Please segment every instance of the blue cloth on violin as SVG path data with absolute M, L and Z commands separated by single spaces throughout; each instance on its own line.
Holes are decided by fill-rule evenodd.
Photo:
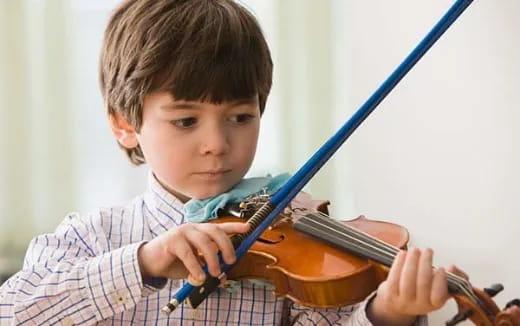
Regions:
M 269 175 L 265 177 L 257 177 L 244 179 L 236 185 L 229 191 L 221 194 L 217 196 L 201 200 L 196 199 L 192 199 L 185 203 L 185 219 L 190 222 L 198 223 L 207 221 L 216 218 L 219 209 L 224 207 L 227 203 L 238 203 L 250 195 L 258 193 L 265 189 L 267 190 L 267 193 L 272 194 L 278 189 L 290 178 L 290 174 L 285 173 L 273 177 Z

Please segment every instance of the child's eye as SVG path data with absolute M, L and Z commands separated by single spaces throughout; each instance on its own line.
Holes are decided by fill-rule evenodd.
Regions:
M 197 123 L 197 119 L 193 117 L 188 117 L 190 118 L 185 118 L 171 121 L 172 124 L 180 128 L 189 128 L 196 124 Z
M 254 118 L 254 115 L 248 114 L 238 114 L 236 115 L 235 115 L 231 118 L 232 122 L 239 123 L 237 124 L 242 124 L 248 122 Z

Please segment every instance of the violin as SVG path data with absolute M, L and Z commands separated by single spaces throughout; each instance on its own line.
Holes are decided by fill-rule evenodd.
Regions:
M 300 193 L 272 225 L 259 237 L 246 254 L 227 275 L 228 280 L 255 279 L 266 280 L 274 284 L 276 295 L 290 300 L 304 306 L 320 308 L 342 307 L 360 302 L 377 289 L 378 285 L 386 279 L 389 268 L 400 249 L 406 249 L 410 235 L 405 228 L 396 224 L 368 219 L 362 216 L 344 222 L 328 217 L 328 206 L 331 202 L 314 200 L 307 193 Z M 483 290 L 475 288 L 465 279 L 451 273 L 447 273 L 448 287 L 451 294 L 458 304 L 460 312 L 445 324 L 451 326 L 469 318 L 477 326 L 520 326 L 520 299 L 512 300 L 502 312 L 491 298 L 503 289 L 502 285 L 496 284 Z M 252 196 L 240 204 L 240 210 L 229 208 L 225 214 L 210 223 L 240 222 L 252 215 L 265 202 L 265 196 Z M 193 296 L 189 302 L 193 307 L 198 305 L 197 296 Z
M 365 258 L 376 252 L 367 248 L 362 249 L 366 254 L 357 256 L 345 250 L 345 244 L 339 237 L 338 227 L 360 231 L 388 247 L 405 249 L 409 238 L 407 230 L 403 227 L 392 223 L 370 220 L 362 216 L 350 221 L 337 221 L 328 217 L 328 201 L 320 201 L 312 200 L 309 194 L 300 193 L 274 224 L 260 236 L 247 253 L 233 268 L 228 275 L 228 279 L 257 279 L 266 280 L 274 284 L 276 294 L 304 306 L 320 308 L 340 307 L 355 304 L 365 299 L 386 278 L 387 268 L 382 264 L 378 264 Z M 210 223 L 240 222 L 247 218 L 247 213 L 257 209 L 258 198 L 253 197 L 242 203 L 243 209 L 228 212 L 233 216 L 222 216 Z M 333 242 L 320 241 L 316 235 L 322 231 L 327 234 L 327 238 Z M 316 227 L 321 230 L 315 233 Z

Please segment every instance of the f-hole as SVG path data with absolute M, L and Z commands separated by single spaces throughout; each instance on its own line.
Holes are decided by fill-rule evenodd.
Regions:
M 278 239 L 274 240 L 265 239 L 261 237 L 260 238 L 259 237 L 257 241 L 267 244 L 271 244 L 272 245 L 277 244 L 284 240 L 285 238 L 285 236 L 283 234 L 279 236 Z

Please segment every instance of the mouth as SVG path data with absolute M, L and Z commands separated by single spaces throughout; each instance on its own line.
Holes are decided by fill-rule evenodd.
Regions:
M 202 178 L 211 180 L 214 179 L 218 179 L 223 177 L 231 171 L 230 169 L 216 169 L 214 170 L 209 170 L 193 173 L 197 176 Z

